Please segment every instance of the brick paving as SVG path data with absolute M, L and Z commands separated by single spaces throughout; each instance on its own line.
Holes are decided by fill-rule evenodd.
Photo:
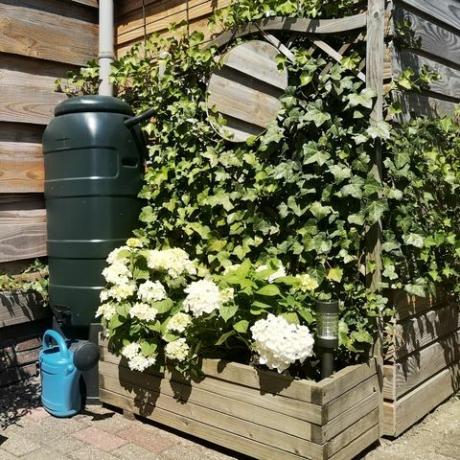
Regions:
M 128 419 L 121 414 L 104 407 L 92 406 L 75 417 L 67 419 L 52 418 L 40 405 L 37 396 L 39 388 L 38 382 L 30 381 L 27 386 L 4 389 L 0 397 L 0 460 L 90 460 L 222 460 L 243 459 L 244 457 L 221 450 L 193 438 L 160 427 L 148 422 L 144 423 L 137 419 Z M 364 460 L 460 460 L 460 400 L 452 398 L 419 424 L 395 441 L 383 440 L 380 446 L 375 447 L 360 457 Z

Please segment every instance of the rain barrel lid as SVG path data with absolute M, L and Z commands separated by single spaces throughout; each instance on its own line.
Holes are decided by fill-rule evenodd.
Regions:
M 91 95 L 93 96 L 84 96 L 67 99 L 56 106 L 55 111 L 55 116 L 71 113 L 86 112 L 107 112 L 125 114 L 131 116 L 133 115 L 131 107 L 125 102 L 117 98 L 109 96 Z

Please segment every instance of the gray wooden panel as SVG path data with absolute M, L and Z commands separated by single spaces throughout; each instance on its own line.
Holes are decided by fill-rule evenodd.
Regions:
M 406 10 L 398 6 L 395 10 L 395 22 L 407 20 L 412 24 L 412 29 L 415 33 L 416 45 L 417 49 L 432 56 L 436 59 L 440 58 L 453 64 L 460 65 L 460 31 L 456 34 L 450 29 L 439 25 L 411 11 Z
M 457 0 L 402 0 L 401 3 L 412 7 L 460 31 L 460 2 Z
M 219 35 L 216 39 L 212 40 L 209 46 L 214 46 L 221 47 L 235 38 L 245 36 L 254 33 L 258 33 L 261 29 L 268 32 L 280 31 L 295 32 L 311 35 L 324 34 L 336 34 L 364 28 L 366 26 L 367 16 L 365 12 L 357 15 L 334 19 L 320 19 L 294 18 L 278 17 L 259 20 L 253 23 L 248 24 L 235 31 L 229 30 Z
M 396 50 L 393 56 L 393 66 L 395 79 L 405 68 L 412 68 L 417 74 L 424 66 L 428 66 L 430 69 L 438 72 L 440 76 L 439 80 L 434 81 L 430 84 L 429 89 L 431 92 L 446 96 L 455 100 L 460 101 L 460 70 L 452 68 L 409 50 L 403 50 L 399 52 Z
M 398 118 L 399 121 L 408 121 L 414 113 L 415 116 L 421 115 L 431 117 L 437 117 L 452 114 L 456 108 L 456 103 L 450 101 L 437 98 L 429 95 L 418 93 L 411 93 L 393 92 L 392 96 L 393 100 L 399 102 L 401 105 L 403 112 Z

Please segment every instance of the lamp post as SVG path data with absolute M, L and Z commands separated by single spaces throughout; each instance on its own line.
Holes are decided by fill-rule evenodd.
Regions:
M 318 324 L 317 333 L 317 343 L 320 349 L 321 369 L 321 378 L 329 377 L 334 372 L 334 351 L 338 346 L 338 317 L 339 305 L 338 301 L 316 301 L 317 313 L 317 320 Z

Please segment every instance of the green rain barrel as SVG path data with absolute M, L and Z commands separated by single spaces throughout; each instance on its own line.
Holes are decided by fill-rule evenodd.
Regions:
M 115 248 L 123 244 L 137 224 L 142 203 L 137 196 L 141 188 L 145 150 L 145 142 L 138 126 L 128 127 L 124 124 L 133 114 L 129 105 L 118 99 L 106 96 L 84 96 L 64 101 L 55 108 L 55 115 L 44 132 L 43 147 L 45 166 L 45 193 L 47 216 L 50 283 L 49 287 L 50 303 L 58 323 L 64 331 L 72 331 L 71 336 L 86 338 L 89 325 L 93 322 L 104 280 L 101 273 L 105 266 L 107 255 Z

